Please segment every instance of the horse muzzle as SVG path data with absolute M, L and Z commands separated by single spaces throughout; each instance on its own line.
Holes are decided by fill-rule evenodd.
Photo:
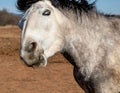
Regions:
M 27 66 L 32 67 L 45 67 L 47 64 L 47 59 L 45 55 L 44 54 L 44 50 L 43 49 L 39 49 L 37 46 L 37 43 L 33 42 L 28 44 L 20 50 L 20 57 Z

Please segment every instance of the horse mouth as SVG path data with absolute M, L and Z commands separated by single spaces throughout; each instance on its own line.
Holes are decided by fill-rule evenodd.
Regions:
M 46 67 L 47 63 L 47 59 L 43 53 L 40 57 L 39 55 L 39 60 L 33 64 L 33 66 L 34 68 L 39 67 Z
M 32 68 L 41 67 L 46 67 L 47 63 L 47 59 L 45 55 L 43 54 L 39 55 L 38 57 L 36 57 L 33 55 L 28 55 L 30 56 L 23 58 L 24 57 L 20 57 L 21 59 L 21 61 L 22 59 L 24 63 L 29 67 L 34 67 Z M 32 56 L 32 57 L 31 58 L 31 56 Z

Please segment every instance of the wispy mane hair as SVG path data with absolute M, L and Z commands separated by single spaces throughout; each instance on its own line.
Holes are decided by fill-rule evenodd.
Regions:
M 74 11 L 78 11 L 79 9 L 80 13 L 82 11 L 87 12 L 94 9 L 95 1 L 93 3 L 89 4 L 87 0 L 50 0 L 53 6 L 55 6 L 55 7 L 64 9 L 64 8 L 68 9 L 72 9 Z M 43 1 L 41 0 L 18 0 L 17 3 L 17 7 L 20 11 L 24 12 L 33 4 L 39 1 Z

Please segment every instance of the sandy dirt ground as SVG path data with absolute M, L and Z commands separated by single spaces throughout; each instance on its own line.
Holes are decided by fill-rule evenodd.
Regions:
M 73 75 L 73 68 L 71 64 L 60 54 L 56 54 L 54 57 L 50 58 L 48 63 L 47 67 L 43 68 L 36 68 L 36 69 L 28 67 L 25 65 L 23 63 L 20 59 L 19 56 L 19 46 L 20 36 L 21 30 L 14 26 L 8 26 L 6 27 L 0 27 L 0 93 L 84 93 L 82 90 L 75 81 Z

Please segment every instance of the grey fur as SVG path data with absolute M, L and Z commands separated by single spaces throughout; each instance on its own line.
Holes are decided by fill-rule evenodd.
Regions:
M 71 62 L 76 65 L 74 65 L 74 76 L 79 85 L 85 90 L 85 93 L 119 93 L 120 91 L 120 45 L 120 19 L 116 17 L 107 17 L 103 15 L 97 14 L 94 12 L 92 11 L 88 13 L 90 14 L 83 13 L 81 16 L 77 15 L 77 20 L 75 16 L 68 16 L 70 12 L 70 10 L 68 14 L 67 15 L 71 20 L 73 22 L 66 23 L 70 25 L 67 29 L 70 29 L 68 30 L 64 30 L 65 36 L 65 45 L 63 51 L 68 53 L 73 59 L 75 63 Z M 69 61 L 71 61 L 70 58 Z
M 98 13 L 97 14 L 95 10 L 88 11 L 87 13 L 83 11 L 80 13 L 76 9 L 76 13 L 75 14 L 73 10 L 67 9 L 58 9 L 56 8 L 52 10 L 56 10 L 58 14 L 56 17 L 58 17 L 60 22 L 56 23 L 56 26 L 60 26 L 57 28 L 59 28 L 56 32 L 56 36 L 60 41 L 61 42 L 56 44 L 52 45 L 59 50 L 61 49 L 61 51 L 68 60 L 73 64 L 74 68 L 74 75 L 75 79 L 82 88 L 84 89 L 85 93 L 119 93 L 120 91 L 120 20 L 118 17 L 106 16 Z M 54 48 L 50 49 L 53 51 Z M 62 41 L 62 45 L 60 45 L 61 43 Z M 29 18 L 32 18 L 32 14 L 31 17 Z

